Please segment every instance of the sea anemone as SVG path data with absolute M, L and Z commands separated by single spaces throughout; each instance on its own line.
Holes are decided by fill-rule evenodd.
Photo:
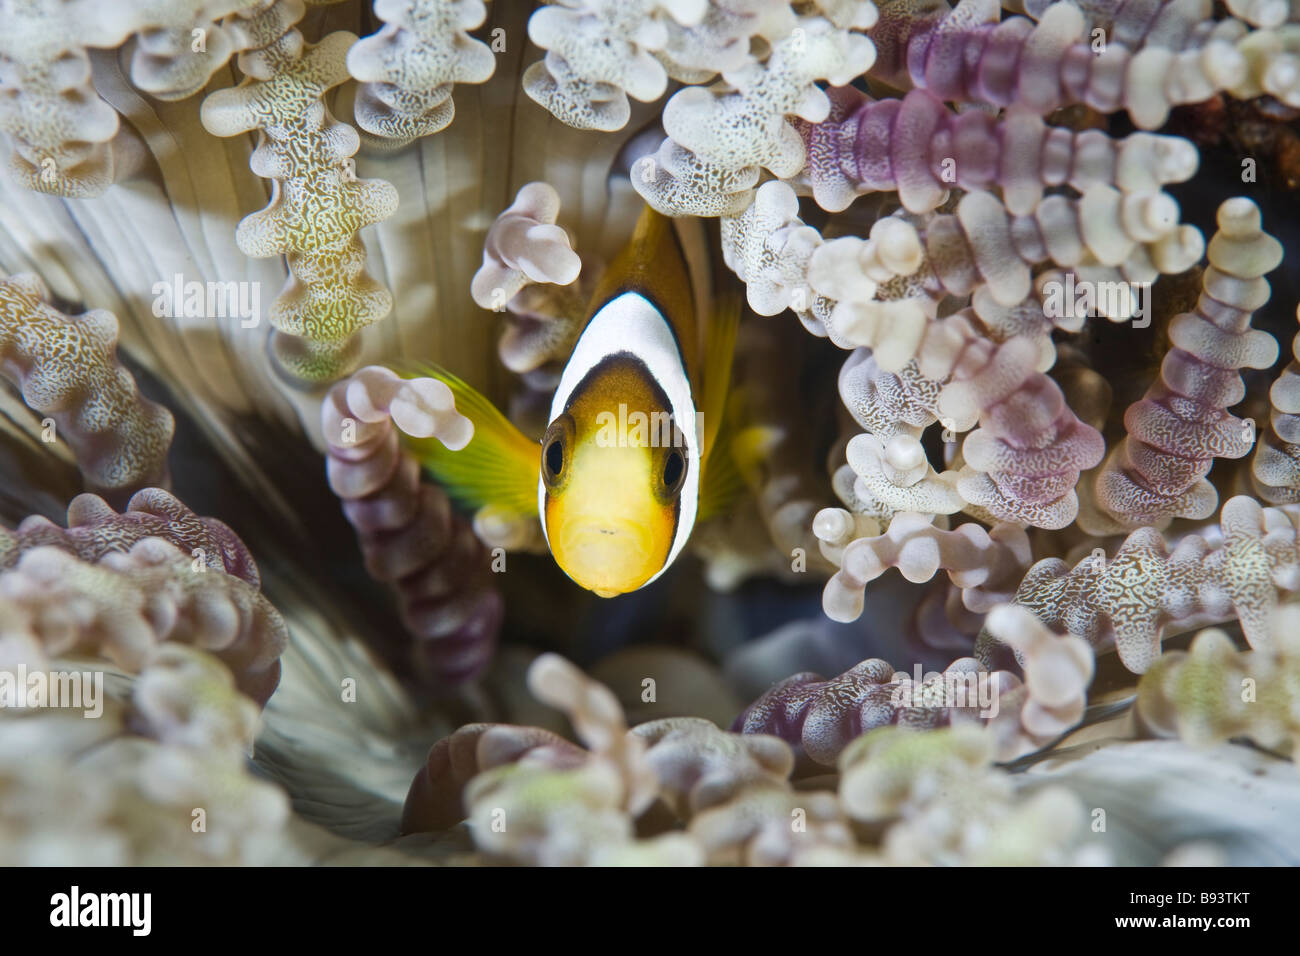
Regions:
M 1209 858 L 1238 865 L 1300 863 L 1300 604 L 1300 348 L 1290 256 L 1300 180 L 1300 8 L 1283 3 L 996 0 L 494 0 L 0 0 L 0 377 L 0 860 L 6 864 L 887 865 L 1146 865 Z M 685 556 L 644 589 L 607 600 L 582 590 L 557 568 L 538 520 L 437 479 L 420 443 L 457 455 L 477 434 L 463 379 L 536 440 L 607 269 L 647 208 L 698 227 L 704 255 L 743 302 L 719 433 L 736 472 L 726 507 L 699 523 Z

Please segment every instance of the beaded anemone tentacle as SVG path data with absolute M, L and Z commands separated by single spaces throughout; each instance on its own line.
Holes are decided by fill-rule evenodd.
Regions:
M 360 145 L 354 128 L 334 119 L 324 101 L 325 93 L 348 79 L 347 56 L 357 37 L 341 30 L 311 46 L 293 25 L 303 16 L 302 0 L 279 0 L 248 16 L 238 29 L 255 38 L 238 60 L 247 77 L 237 88 L 213 92 L 203 101 L 202 122 L 214 135 L 231 136 L 257 129 L 262 140 L 250 160 L 252 170 L 277 182 L 270 205 L 240 222 L 236 237 L 240 248 L 250 257 L 285 256 L 291 273 L 288 283 L 270 309 L 269 321 L 278 330 L 273 343 L 277 359 L 289 374 L 310 383 L 331 382 L 355 368 L 359 359 L 358 330 L 383 318 L 391 310 L 392 296 L 365 271 L 365 250 L 358 235 L 360 229 L 389 217 L 397 207 L 397 192 L 386 180 L 358 180 L 351 158 Z
M 1271 287 L 1263 277 L 1281 262 L 1281 244 L 1261 230 L 1260 212 L 1252 201 L 1237 197 L 1219 207 L 1219 230 L 1209 244 L 1207 269 L 1195 311 L 1176 316 L 1168 329 L 1173 346 L 1162 363 L 1158 381 L 1124 415 L 1129 434 L 1097 474 L 1093 491 L 1101 514 L 1087 519 L 1089 530 L 1105 533 L 1147 525 L 1162 525 L 1172 517 L 1205 518 L 1213 514 L 1218 494 L 1204 477 L 1217 457 L 1240 458 L 1248 454 L 1256 438 L 1253 422 L 1246 422 L 1225 412 L 1246 395 L 1239 371 L 1244 368 L 1267 368 L 1277 360 L 1278 344 L 1270 334 L 1250 328 L 1252 312 L 1268 301 Z
M 559 865 L 1042 864 L 1203 860 L 1207 838 L 1233 862 L 1294 862 L 1300 789 L 1276 764 L 1296 757 L 1300 606 L 1300 347 L 1283 253 L 1300 177 L 1300 0 L 157 0 L 0 0 L 0 123 L 9 170 L 0 185 L 0 543 L 0 863 L 357 862 Z M 628 291 L 661 308 L 680 348 L 628 321 L 616 346 L 677 397 L 680 370 L 699 417 L 697 526 L 647 590 L 608 602 L 570 583 L 545 551 L 546 455 L 494 455 L 496 397 L 521 435 L 541 435 L 588 318 Z M 611 273 L 645 209 L 718 222 L 673 224 L 690 280 L 665 295 L 658 263 Z M 19 671 L 47 678 L 85 666 L 109 675 L 101 721 L 49 699 L 10 705 Z M 594 485 L 641 492 L 585 438 L 568 462 Z M 426 477 L 409 438 L 441 444 Z M 1088 828 L 1097 792 L 1117 825 Z M 749 305 L 730 344 L 737 280 Z M 205 836 L 185 816 L 211 811 Z

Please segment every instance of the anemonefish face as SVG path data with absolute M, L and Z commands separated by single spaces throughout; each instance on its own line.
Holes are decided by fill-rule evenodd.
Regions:
M 633 292 L 613 300 L 589 325 L 564 371 L 552 410 L 552 420 L 542 442 L 539 508 L 548 544 L 556 562 L 578 584 L 605 598 L 634 590 L 656 578 L 679 553 L 693 527 L 698 498 L 698 444 L 689 384 L 666 323 L 647 300 Z M 682 419 L 691 421 L 685 430 L 677 426 Z

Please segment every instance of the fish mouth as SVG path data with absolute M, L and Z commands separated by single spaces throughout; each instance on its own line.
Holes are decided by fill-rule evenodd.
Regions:
M 635 590 L 648 581 L 659 568 L 654 567 L 654 544 L 648 529 L 635 522 L 616 520 L 584 523 L 562 534 L 553 544 L 557 561 L 561 567 L 576 583 L 601 597 L 609 598 Z

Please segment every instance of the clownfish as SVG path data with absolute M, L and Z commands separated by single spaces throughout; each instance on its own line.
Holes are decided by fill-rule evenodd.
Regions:
M 603 273 L 592 298 L 582 330 L 563 369 L 540 443 L 525 436 L 486 398 L 446 370 L 425 366 L 418 371 L 450 386 L 459 412 L 473 422 L 474 436 L 462 450 L 452 452 L 431 438 L 412 443 L 423 466 L 459 505 L 472 511 L 489 504 L 513 514 L 537 516 L 553 560 L 575 583 L 605 598 L 633 591 L 657 579 L 679 557 L 697 521 L 724 511 L 744 488 L 735 461 L 720 440 L 741 303 L 739 287 L 722 285 L 723 275 L 698 220 L 673 220 L 646 207 L 628 244 Z

